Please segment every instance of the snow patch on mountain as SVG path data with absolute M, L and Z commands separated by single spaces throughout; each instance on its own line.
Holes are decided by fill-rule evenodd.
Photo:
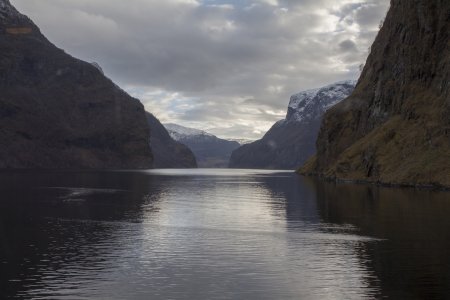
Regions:
M 202 130 L 184 127 L 176 124 L 164 124 L 171 137 L 175 140 L 189 147 L 192 151 L 195 154 L 198 166 L 202 168 L 222 168 L 227 167 L 231 153 L 240 146 L 239 142 L 221 139 L 213 135 Z
M 234 168 L 244 168 L 281 169 L 292 170 L 304 164 L 306 160 L 312 156 L 316 150 L 316 141 L 322 118 L 325 112 L 334 105 L 346 98 L 353 92 L 356 81 L 342 81 L 321 88 L 304 91 L 292 96 L 288 108 L 286 118 L 275 123 L 265 135 L 259 140 L 234 150 L 230 158 L 229 167 Z
M 227 139 L 227 140 L 236 142 L 240 144 L 240 145 L 244 145 L 249 144 L 253 142 L 254 142 L 254 140 L 244 139 Z
M 178 141 L 185 139 L 183 138 L 198 136 L 204 136 L 213 137 L 215 136 L 202 130 L 191 128 L 189 128 L 175 124 L 171 123 L 167 124 L 163 124 L 164 126 L 168 131 L 172 138 Z
M 292 96 L 291 97 L 286 118 L 276 123 L 277 127 L 287 122 L 307 122 L 321 116 L 327 110 L 349 96 L 352 92 L 356 84 L 356 80 L 348 80 L 339 82 L 320 88 L 303 91 Z

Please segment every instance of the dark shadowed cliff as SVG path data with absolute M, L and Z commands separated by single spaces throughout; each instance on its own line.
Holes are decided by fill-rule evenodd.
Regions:
M 149 130 L 143 106 L 137 99 L 132 98 L 105 77 L 97 67 L 74 58 L 52 44 L 44 37 L 30 19 L 16 11 L 7 0 L 0 0 L 0 140 L 0 168 L 146 168 L 152 166 L 152 155 L 149 143 Z
M 433 185 L 450 186 L 450 41 L 449 37 L 450 25 L 450 0 L 392 0 L 390 9 L 383 26 L 373 45 L 366 64 L 354 93 L 348 98 L 327 112 L 322 123 L 317 143 L 317 156 L 309 161 L 300 171 L 305 174 L 313 174 L 334 178 L 409 185 Z
M 262 139 L 249 144 L 244 145 L 234 151 L 230 157 L 229 167 L 234 168 L 286 169 L 295 169 L 315 153 L 316 149 L 315 144 L 323 115 L 325 111 L 348 96 L 354 90 L 355 81 L 343 81 L 320 88 L 301 92 L 291 97 L 286 118 L 274 124 L 270 130 L 266 133 Z
M 147 118 L 151 131 L 151 136 L 150 141 L 154 159 L 154 168 L 196 168 L 197 166 L 196 159 L 192 151 L 186 146 L 172 139 L 168 132 L 158 119 L 150 113 L 147 113 Z

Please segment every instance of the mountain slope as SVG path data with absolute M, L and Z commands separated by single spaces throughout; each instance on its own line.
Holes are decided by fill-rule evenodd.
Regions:
M 185 127 L 175 124 L 164 124 L 170 135 L 177 141 L 189 147 L 196 156 L 198 166 L 202 168 L 223 168 L 227 167 L 230 156 L 233 151 L 241 145 L 238 142 L 221 139 L 204 131 Z
M 337 105 L 326 113 L 317 142 L 317 156 L 309 161 L 300 171 L 305 174 L 312 174 L 326 177 L 394 184 L 450 186 L 450 28 L 450 0 L 392 0 L 390 10 L 382 27 L 372 47 L 367 62 L 354 92 L 349 98 Z
M 195 157 L 191 150 L 186 146 L 172 139 L 168 132 L 155 116 L 150 113 L 147 113 L 147 119 L 151 132 L 150 143 L 152 148 L 154 159 L 154 168 L 196 168 L 197 165 Z
M 28 18 L 20 13 L 6 0 L 0 0 L 0 138 L 2 142 L 0 146 L 0 168 L 147 168 L 152 166 L 152 156 L 149 144 L 149 131 L 143 107 L 139 101 L 129 96 L 101 73 L 95 66 L 72 57 L 49 42 L 40 32 L 39 28 Z
M 274 169 L 295 169 L 316 152 L 315 143 L 320 126 L 321 119 L 325 111 L 348 96 L 354 90 L 355 81 L 346 81 L 337 83 L 318 89 L 310 90 L 299 93 L 291 97 L 286 118 L 274 124 L 261 140 L 242 146 L 234 151 L 231 156 L 229 166 L 232 168 L 251 168 Z

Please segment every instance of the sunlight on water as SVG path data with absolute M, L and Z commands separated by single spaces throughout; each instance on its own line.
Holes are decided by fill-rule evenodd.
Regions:
M 402 235 L 393 235 L 383 229 L 380 224 L 401 230 L 417 221 L 415 214 L 409 219 L 394 219 L 384 210 L 387 205 L 403 211 L 422 209 L 414 198 L 425 194 L 358 186 L 343 187 L 305 180 L 289 171 L 230 170 L 150 170 L 144 171 L 67 173 L 49 172 L 44 174 L 20 173 L 13 176 L 2 176 L 2 220 L 0 234 L 4 241 L 1 250 L 1 291 L 7 297 L 46 299 L 332 299 L 369 299 L 397 295 L 383 286 L 390 276 L 378 267 L 385 264 L 405 270 L 404 276 L 413 276 L 406 271 L 411 265 L 429 271 L 414 255 L 423 252 L 412 253 L 409 264 L 404 266 L 389 262 L 399 250 L 402 256 L 409 256 L 402 248 L 407 246 Z M 449 204 L 441 201 L 442 195 L 426 193 L 433 203 L 439 203 L 440 211 L 449 211 Z M 412 203 L 406 204 L 401 198 L 405 193 Z M 423 236 L 416 232 L 414 237 L 419 240 Z M 431 295 L 441 290 L 426 290 Z M 439 238 L 435 243 L 442 246 Z
M 287 170 L 263 170 L 241 169 L 187 169 L 183 170 L 175 169 L 155 169 L 153 170 L 147 170 L 142 172 L 153 175 L 170 176 L 212 176 L 216 177 L 229 176 L 243 177 L 254 176 L 269 176 L 273 174 L 282 175 L 283 173 L 287 174 L 291 174 L 295 171 Z

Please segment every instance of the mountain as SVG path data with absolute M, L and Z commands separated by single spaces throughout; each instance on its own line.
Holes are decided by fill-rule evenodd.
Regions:
M 195 157 L 192 151 L 186 146 L 174 140 L 165 128 L 155 116 L 150 113 L 147 113 L 147 118 L 151 133 L 150 142 L 154 157 L 154 168 L 196 168 L 197 165 Z
M 138 100 L 129 96 L 106 77 L 95 66 L 72 57 L 49 42 L 41 33 L 38 27 L 27 17 L 21 14 L 6 0 L 0 0 L 0 140 L 0 168 L 147 168 L 152 166 L 152 155 L 149 143 L 149 130 L 143 106 Z
M 421 186 L 428 185 L 450 187 L 450 0 L 392 0 L 390 9 L 383 25 L 375 41 L 355 90 L 350 97 L 328 111 L 323 120 L 317 142 L 317 155 L 299 171 L 304 174 L 317 175 L 333 179 L 357 180 L 367 182 Z
M 239 143 L 241 146 L 244 145 L 254 142 L 256 140 L 244 139 L 235 138 L 231 139 L 226 139 L 229 141 L 233 141 Z
M 340 82 L 317 89 L 301 92 L 291 97 L 287 112 L 286 119 L 280 121 L 274 124 L 270 130 L 266 133 L 262 139 L 242 146 L 234 151 L 231 156 L 229 166 L 233 168 L 287 169 L 295 169 L 316 152 L 315 143 L 320 126 L 321 119 L 326 110 L 345 98 L 354 90 L 355 81 Z
M 164 125 L 173 139 L 187 146 L 192 150 L 196 157 L 198 166 L 202 168 L 223 168 L 227 167 L 230 156 L 233 151 L 241 145 L 238 142 L 221 139 L 204 131 L 185 127 L 175 124 L 164 124 Z

